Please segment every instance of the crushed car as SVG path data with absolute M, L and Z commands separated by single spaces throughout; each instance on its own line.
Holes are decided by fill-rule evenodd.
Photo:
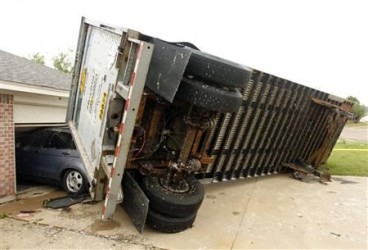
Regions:
M 70 131 L 67 127 L 59 128 L 44 128 L 29 132 L 23 133 L 17 136 L 16 141 L 16 174 L 18 180 L 28 181 L 41 183 L 45 183 L 53 185 L 60 185 L 64 190 L 70 194 L 80 194 L 87 191 L 89 185 L 84 165 L 80 157 L 79 151 L 76 148 Z

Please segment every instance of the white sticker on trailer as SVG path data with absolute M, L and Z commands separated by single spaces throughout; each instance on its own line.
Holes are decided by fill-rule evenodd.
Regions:
M 108 104 L 108 100 L 112 89 L 116 82 L 118 71 L 114 66 L 118 52 L 118 48 L 121 38 L 118 34 L 103 30 L 96 27 L 90 26 L 89 35 L 86 46 L 85 56 L 82 68 L 81 86 L 79 90 L 81 99 L 79 119 L 77 122 L 78 133 L 92 166 L 97 167 L 99 164 L 102 147 L 102 142 L 105 128 L 106 110 Z

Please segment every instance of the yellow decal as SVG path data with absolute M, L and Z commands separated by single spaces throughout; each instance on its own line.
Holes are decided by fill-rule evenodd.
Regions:
M 102 120 L 103 118 L 104 113 L 106 104 L 107 97 L 107 93 L 105 92 L 104 92 L 102 97 L 100 109 L 99 114 L 99 119 Z
M 85 67 L 82 71 L 81 75 L 80 86 L 80 92 L 83 93 L 85 88 L 85 84 L 87 72 L 87 70 Z

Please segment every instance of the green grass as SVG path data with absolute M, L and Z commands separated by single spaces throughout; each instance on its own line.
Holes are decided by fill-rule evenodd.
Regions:
M 348 141 L 343 139 L 339 139 L 334 148 L 335 149 L 368 149 L 368 144 L 366 143 L 362 143 L 358 142 Z
M 347 142 L 341 139 L 336 145 L 328 160 L 327 165 L 331 174 L 334 175 L 360 176 L 368 176 L 368 144 L 364 143 L 351 142 Z M 350 150 L 352 149 L 359 149 L 357 150 Z

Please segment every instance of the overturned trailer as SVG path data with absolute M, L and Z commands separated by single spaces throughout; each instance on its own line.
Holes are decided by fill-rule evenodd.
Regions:
M 213 182 L 234 180 L 248 177 L 278 173 L 285 167 L 299 168 L 306 166 L 316 169 L 325 163 L 343 128 L 352 108 L 351 102 L 311 88 L 204 53 L 189 43 L 171 43 L 134 31 L 82 19 L 67 118 L 76 144 L 87 170 L 91 196 L 96 200 L 105 200 L 102 210 L 102 219 L 107 220 L 112 218 L 116 205 L 121 203 L 141 233 L 146 221 L 152 227 L 164 232 L 179 232 L 191 226 L 203 199 L 204 191 L 198 179 L 207 179 Z

